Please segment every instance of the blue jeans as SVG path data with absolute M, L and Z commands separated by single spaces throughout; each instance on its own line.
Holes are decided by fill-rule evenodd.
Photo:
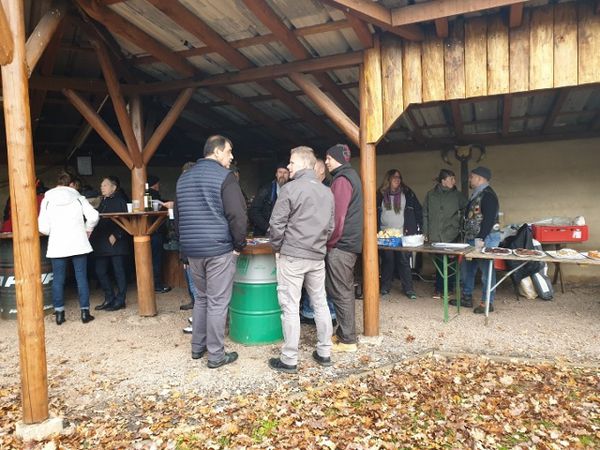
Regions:
M 87 277 L 87 254 L 58 258 L 50 258 L 53 270 L 52 298 L 55 311 L 64 311 L 64 285 L 68 260 L 72 259 L 73 266 L 77 284 L 80 308 L 83 309 L 89 309 L 89 287 Z
M 476 275 L 478 267 L 482 273 L 482 301 L 485 302 L 486 298 L 486 292 L 489 264 L 491 260 L 478 259 L 476 260 L 464 261 L 463 265 L 462 274 L 463 278 L 462 282 L 464 295 L 472 296 Z M 497 247 L 500 242 L 500 233 L 493 230 L 484 240 L 484 247 Z M 492 273 L 491 286 L 493 287 L 496 283 L 496 274 L 495 269 L 492 269 Z M 495 297 L 495 290 L 493 290 L 490 295 L 490 304 L 492 304 Z M 474 240 L 466 240 L 470 245 L 474 245 Z
M 314 312 L 311 306 L 310 302 L 310 298 L 306 290 L 303 287 L 301 294 L 301 298 L 300 300 L 301 304 L 300 315 L 306 318 L 310 319 L 314 319 Z M 332 320 L 336 320 L 336 315 L 334 306 L 332 301 L 328 295 L 327 298 L 327 302 L 331 316 Z
M 187 266 L 184 270 L 184 274 L 186 281 L 188 289 L 188 291 L 192 303 L 195 302 L 195 299 L 198 298 L 198 292 L 193 282 L 192 277 L 191 269 L 189 265 L 187 265 Z
M 106 302 L 117 305 L 121 305 L 125 304 L 127 286 L 127 282 L 124 267 L 124 255 L 114 255 L 112 256 L 100 256 L 96 257 L 95 264 L 96 274 L 104 292 Z M 111 263 L 117 287 L 117 294 L 114 293 L 112 282 L 109 276 L 108 271 L 109 262 Z

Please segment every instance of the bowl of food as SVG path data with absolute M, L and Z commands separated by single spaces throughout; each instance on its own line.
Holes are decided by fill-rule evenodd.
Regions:
M 405 247 L 415 247 L 422 246 L 424 243 L 424 235 L 420 234 L 416 235 L 406 235 L 402 237 L 402 245 Z

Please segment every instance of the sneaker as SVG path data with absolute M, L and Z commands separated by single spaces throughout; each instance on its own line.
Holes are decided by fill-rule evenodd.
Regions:
M 315 321 L 314 318 L 309 318 L 302 315 L 300 315 L 300 322 L 303 324 L 315 325 Z
M 324 367 L 328 367 L 332 366 L 332 362 L 330 357 L 323 357 L 318 354 L 316 350 L 312 352 L 312 355 L 313 359 L 320 365 Z
M 192 351 L 191 355 L 192 359 L 199 359 L 203 357 L 206 352 L 206 350 L 201 350 L 203 351 L 197 352 Z
M 436 290 L 436 292 L 435 290 L 432 296 L 433 299 L 441 299 L 442 297 L 441 293 L 440 292 Z
M 188 318 L 188 323 L 191 324 L 193 323 L 193 317 L 191 316 L 189 317 Z
M 207 367 L 211 369 L 218 368 L 228 364 L 232 363 L 238 359 L 238 354 L 235 352 L 231 352 L 229 353 L 225 353 L 224 357 L 219 361 L 215 362 L 209 360 L 207 364 Z
M 189 310 L 193 309 L 194 304 L 195 303 L 191 302 L 189 303 L 188 303 L 180 305 L 179 309 L 182 310 Z
M 417 298 L 417 296 L 415 292 L 413 291 L 408 291 L 407 290 L 406 295 L 410 300 L 416 300 Z
M 348 344 L 342 342 L 338 342 L 333 344 L 332 349 L 335 352 L 345 352 L 352 353 L 357 352 L 357 345 L 356 343 Z
M 475 308 L 474 308 L 473 312 L 476 314 L 485 314 L 485 303 L 480 303 L 480 305 Z M 494 311 L 493 303 L 490 303 L 489 307 L 489 311 L 490 313 Z
M 192 330 L 193 331 L 191 324 L 190 326 L 188 326 L 182 329 L 183 333 L 186 334 L 192 334 Z
M 386 289 L 382 288 L 381 290 L 380 288 L 380 292 L 381 296 L 384 296 L 389 294 L 390 293 L 390 289 Z
M 285 373 L 293 374 L 297 373 L 297 365 L 289 365 L 284 363 L 279 359 L 281 358 L 270 358 L 268 363 L 270 368 L 277 371 Z

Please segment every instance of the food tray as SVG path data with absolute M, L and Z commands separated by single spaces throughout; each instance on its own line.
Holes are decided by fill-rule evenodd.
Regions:
M 377 238 L 378 244 L 379 246 L 394 247 L 398 247 L 402 246 L 402 238 L 398 237 L 390 237 L 388 238 Z
M 571 255 L 563 256 L 558 254 L 557 251 L 550 251 L 550 250 L 545 252 L 552 257 L 557 259 L 570 260 L 582 260 L 587 259 L 585 258 L 587 257 L 580 253 L 578 253 Z
M 527 258 L 541 258 L 547 255 L 543 251 L 532 249 L 525 249 L 519 248 L 517 249 L 513 249 L 513 254 L 518 257 Z M 526 254 L 522 254 L 523 250 Z

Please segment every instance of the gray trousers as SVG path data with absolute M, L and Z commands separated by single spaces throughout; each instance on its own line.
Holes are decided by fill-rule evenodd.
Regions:
M 355 316 L 354 275 L 354 268 L 357 258 L 357 254 L 334 248 L 328 252 L 326 259 L 326 285 L 327 293 L 332 300 L 335 308 L 338 326 L 336 334 L 341 342 L 347 344 L 357 343 Z
M 323 357 L 330 357 L 331 352 L 332 320 L 327 304 L 325 288 L 325 261 L 302 259 L 284 255 L 280 255 L 277 263 L 278 299 L 282 312 L 281 318 L 284 341 L 282 348 L 281 362 L 290 365 L 296 365 L 298 360 L 298 348 L 300 336 L 300 326 L 299 307 L 302 287 L 304 286 L 309 294 L 311 305 L 314 311 L 314 316 L 317 332 L 317 353 Z
M 191 344 L 193 353 L 207 350 L 209 361 L 218 362 L 224 358 L 224 340 L 226 320 L 232 293 L 233 278 L 236 270 L 237 255 L 231 252 L 216 257 L 198 258 L 189 258 L 189 265 L 191 270 L 192 280 L 198 293 L 193 309 L 192 336 Z

